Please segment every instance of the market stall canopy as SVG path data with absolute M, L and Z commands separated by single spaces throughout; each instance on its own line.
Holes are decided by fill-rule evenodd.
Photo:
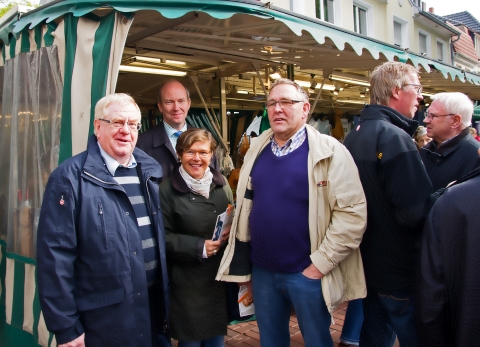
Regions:
M 5 40 L 8 34 L 18 35 L 26 28 L 32 28 L 43 22 L 55 21 L 69 12 L 77 17 L 93 14 L 101 16 L 114 9 L 130 16 L 135 16 L 126 41 L 122 65 L 134 67 L 150 67 L 182 72 L 188 75 L 195 75 L 204 80 L 226 76 L 228 98 L 239 103 L 250 100 L 241 93 L 263 94 L 257 71 L 268 84 L 268 75 L 278 71 L 283 76 L 292 65 L 295 79 L 301 81 L 315 93 L 324 77 L 344 76 L 343 80 L 333 78 L 328 81 L 320 100 L 319 107 L 330 107 L 335 103 L 358 109 L 368 95 L 368 75 L 373 68 L 382 62 L 395 60 L 410 63 L 420 69 L 425 95 L 446 91 L 462 91 L 475 100 L 480 100 L 480 76 L 446 64 L 338 27 L 322 21 L 275 7 L 269 3 L 247 0 L 132 1 L 120 0 L 105 2 L 65 0 L 52 2 L 26 14 L 0 31 L 0 39 Z M 140 78 L 119 78 L 119 87 L 124 83 L 145 89 L 145 74 Z M 154 92 L 146 91 L 138 95 L 146 102 L 155 101 Z M 176 67 L 166 61 L 182 61 L 185 65 Z M 159 59 L 157 62 L 140 61 L 142 57 Z

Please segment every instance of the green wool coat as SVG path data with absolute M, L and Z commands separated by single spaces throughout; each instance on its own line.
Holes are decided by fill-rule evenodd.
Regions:
M 217 216 L 225 211 L 229 203 L 233 202 L 233 196 L 227 181 L 219 172 L 212 169 L 213 177 L 209 199 L 190 191 L 179 172 L 179 166 L 175 166 L 170 178 L 160 184 L 161 204 L 165 227 L 166 237 L 167 261 L 170 283 L 170 308 L 169 312 L 171 335 L 178 340 L 203 340 L 218 335 L 227 335 L 227 308 L 224 283 L 214 280 L 225 248 L 221 248 L 216 255 L 205 259 L 202 257 L 204 242 L 212 237 Z

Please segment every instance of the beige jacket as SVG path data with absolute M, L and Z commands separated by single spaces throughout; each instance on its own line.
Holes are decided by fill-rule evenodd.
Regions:
M 322 291 L 327 307 L 331 313 L 340 302 L 366 297 L 366 287 L 362 261 L 358 247 L 362 239 L 366 226 L 366 201 L 356 166 L 349 152 L 342 144 L 332 137 L 321 134 L 310 126 L 306 124 L 309 148 L 308 161 L 309 188 L 309 222 L 312 262 L 324 276 L 322 280 Z M 250 173 L 258 155 L 265 146 L 269 145 L 272 132 L 271 128 L 254 140 L 244 159 L 237 188 L 237 205 L 228 244 L 215 279 L 232 282 L 245 282 L 251 279 L 250 269 L 249 248 L 250 235 L 249 216 L 253 202 L 248 191 L 252 190 Z

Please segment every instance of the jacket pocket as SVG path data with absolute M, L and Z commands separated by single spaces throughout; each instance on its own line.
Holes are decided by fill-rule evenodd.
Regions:
M 105 252 L 106 251 L 110 251 L 114 249 L 115 243 L 115 236 L 112 230 L 111 220 L 108 219 L 112 217 L 107 217 L 108 210 L 107 205 L 102 202 L 102 198 L 97 202 L 98 216 L 99 220 L 98 227 L 98 236 L 101 237 Z
M 87 294 L 76 299 L 75 301 L 78 311 L 84 311 L 96 309 L 116 304 L 124 301 L 125 295 L 125 288 L 121 287 L 116 289 L 104 292 Z

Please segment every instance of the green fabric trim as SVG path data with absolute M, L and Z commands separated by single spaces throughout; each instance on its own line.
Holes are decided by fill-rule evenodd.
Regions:
M 10 59 L 15 56 L 15 55 L 17 40 L 14 36 L 10 37 L 9 44 L 10 55 Z
M 1 255 L 0 264 L 0 286 L 1 290 L 0 299 L 0 306 L 6 307 L 5 306 L 5 292 L 6 288 L 5 284 L 6 270 L 6 243 L 4 240 L 0 240 Z M 1 321 L 0 319 L 0 323 L 1 325 Z M 1 342 L 1 338 L 0 341 Z
M 38 26 L 34 28 L 34 35 L 36 46 L 36 50 L 38 50 L 41 48 L 42 40 L 42 26 Z
M 64 73 L 64 89 L 62 103 L 62 114 L 60 140 L 59 164 L 72 156 L 72 131 L 71 126 L 72 122 L 71 101 L 71 97 L 72 77 L 76 50 L 78 18 L 77 18 L 70 14 L 66 14 L 64 18 L 65 28 L 66 50 Z
M 47 31 L 45 35 L 44 36 L 45 46 L 48 47 L 52 46 L 54 41 L 54 36 L 53 38 L 52 32 L 54 32 L 58 26 L 55 22 L 51 22 L 45 25 L 47 25 Z
M 36 341 L 38 341 L 39 334 L 38 333 L 38 325 L 40 320 L 41 308 L 40 304 L 38 288 L 37 281 L 37 269 L 35 266 L 35 280 L 36 286 L 35 295 L 33 303 L 33 314 L 34 318 L 33 327 L 33 337 L 34 335 Z
M 91 108 L 90 123 L 89 136 L 93 135 L 94 131 L 94 125 L 93 127 L 94 117 L 95 105 L 106 93 L 106 85 L 109 71 L 108 69 L 110 54 L 112 43 L 113 32 L 115 25 L 115 12 L 113 12 L 102 18 L 97 18 L 101 20 L 100 24 L 95 34 L 95 41 L 92 52 L 93 60 L 93 65 L 91 89 Z
M 23 329 L 24 309 L 24 292 L 25 270 L 25 263 L 18 261 L 14 261 L 14 268 L 13 301 L 12 312 L 11 325 L 18 329 Z
M 1 27 L 0 34 L 5 30 L 10 30 L 17 34 L 27 26 L 32 28 L 44 21 L 49 23 L 58 18 L 67 14 L 72 14 L 76 17 L 85 16 L 103 5 L 121 12 L 132 13 L 141 10 L 156 10 L 165 17 L 170 19 L 177 18 L 194 11 L 206 13 L 215 18 L 220 19 L 229 18 L 236 14 L 247 14 L 267 19 L 272 18 L 282 22 L 290 28 L 296 35 L 301 35 L 303 30 L 308 31 L 318 43 L 323 44 L 326 37 L 330 38 L 339 50 L 344 50 L 346 44 L 350 45 L 359 56 L 368 50 L 374 59 L 380 59 L 380 52 L 389 61 L 397 60 L 403 62 L 411 62 L 416 68 L 420 65 L 429 73 L 433 67 L 442 72 L 446 79 L 449 75 L 452 80 L 459 79 L 464 82 L 464 76 L 460 69 L 405 51 L 393 45 L 378 41 L 332 25 L 316 19 L 296 14 L 271 5 L 267 7 L 263 2 L 248 0 L 185 0 L 181 1 L 175 0 L 145 0 L 133 2 L 129 0 L 116 0 L 105 3 L 101 3 L 89 0 L 66 0 L 49 4 L 25 14 L 17 21 L 10 23 L 9 28 Z
M 26 53 L 30 52 L 31 45 L 30 44 L 30 34 L 28 29 L 23 29 L 22 32 L 20 45 L 20 53 Z M 15 55 L 11 56 L 14 57 Z
M 22 256 L 15 253 L 7 252 L 6 254 L 7 258 L 15 260 L 17 262 L 21 262 L 27 264 L 36 265 L 37 264 L 35 259 Z

